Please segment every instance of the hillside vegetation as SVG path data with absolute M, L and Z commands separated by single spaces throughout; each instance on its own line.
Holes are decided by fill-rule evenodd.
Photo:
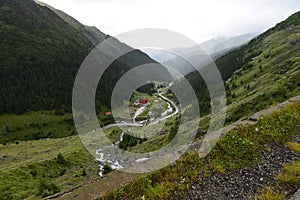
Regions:
M 11 144 L 10 146 L 0 145 L 0 155 L 1 159 L 0 170 L 1 181 L 0 186 L 0 200 L 15 199 L 39 199 L 62 191 L 69 190 L 86 183 L 90 182 L 98 177 L 97 170 L 98 164 L 80 142 L 79 137 L 69 137 L 69 138 L 49 140 L 42 140 L 27 142 L 21 142 L 17 144 Z
M 227 175 L 245 170 L 254 170 L 263 155 L 271 151 L 272 144 L 279 146 L 285 144 L 298 134 L 300 118 L 300 103 L 298 102 L 278 112 L 273 113 L 269 116 L 264 116 L 254 125 L 239 127 L 231 131 L 217 142 L 216 148 L 214 148 L 206 158 L 199 158 L 199 151 L 189 151 L 173 165 L 143 176 L 130 184 L 99 199 L 169 199 L 188 198 L 189 191 L 194 190 L 197 192 L 201 187 L 205 187 L 209 184 L 209 180 L 213 180 L 217 177 L 226 182 Z M 291 192 L 298 188 L 300 182 L 298 169 L 299 161 L 286 164 L 282 173 L 278 175 L 278 185 L 274 188 L 268 190 L 268 185 L 264 186 L 260 182 L 253 183 L 257 185 L 249 189 L 248 193 L 244 192 L 241 196 L 254 197 L 264 199 L 263 197 L 268 195 L 273 190 L 273 196 L 280 196 L 282 199 Z M 214 198 L 216 193 L 223 193 L 220 189 L 214 193 L 207 191 Z M 244 187 L 243 184 L 238 187 Z M 227 198 L 226 196 L 220 199 Z
M 76 133 L 71 111 L 71 98 L 73 85 L 76 74 L 83 60 L 98 43 L 109 37 L 93 27 L 84 26 L 68 15 L 45 4 L 39 5 L 32 0 L 0 0 L 0 7 L 0 124 L 0 199 L 40 199 L 56 193 L 68 191 L 97 179 L 99 165 L 82 144 Z M 227 175 L 254 169 L 274 149 L 285 150 L 296 159 L 292 163 L 285 160 L 280 163 L 280 173 L 272 175 L 275 181 L 268 185 L 269 182 L 258 182 L 249 194 L 257 199 L 265 199 L 269 196 L 286 198 L 299 187 L 299 141 L 300 103 L 296 102 L 284 109 L 259 119 L 255 125 L 237 127 L 220 139 L 215 147 L 206 158 L 200 158 L 197 151 L 189 151 L 173 165 L 149 174 L 107 195 L 102 199 L 137 199 L 188 198 L 195 193 L 194 186 L 204 187 L 210 179 L 219 178 L 224 181 Z M 226 123 L 229 124 L 274 104 L 300 94 L 300 11 L 273 28 L 254 39 L 247 44 L 230 52 L 218 59 L 216 63 L 225 82 L 228 104 Z M 115 84 L 124 73 L 138 65 L 155 62 L 139 50 L 135 50 L 115 40 L 114 50 L 126 48 L 134 51 L 117 59 L 105 73 L 99 83 L 95 101 L 98 116 L 102 121 L 101 126 L 113 123 L 112 117 L 107 117 L 104 113 L 110 109 L 111 94 Z M 174 117 L 167 120 L 164 129 L 154 137 L 146 140 L 139 139 L 126 135 L 119 147 L 136 152 L 150 152 L 169 142 L 175 136 L 180 117 Z M 202 119 L 197 140 L 201 140 L 209 121 L 211 100 L 204 82 L 197 73 L 190 73 L 187 77 L 198 96 L 201 113 L 205 115 Z M 121 133 L 117 128 L 107 129 L 107 136 L 114 142 L 118 141 Z M 139 89 L 145 93 L 153 93 L 153 85 L 149 84 Z M 154 97 L 149 96 L 151 103 Z M 165 75 L 157 73 L 157 77 Z
M 289 142 L 292 138 L 297 137 L 299 130 L 299 101 L 292 106 L 281 111 L 260 119 L 256 125 L 241 127 L 229 132 L 225 137 L 218 141 L 217 145 L 206 158 L 199 158 L 198 152 L 189 152 L 173 165 L 156 172 L 149 174 L 118 190 L 100 199 L 146 199 L 179 198 L 188 198 L 194 194 L 201 195 L 196 191 L 202 188 L 208 189 L 208 181 L 223 181 L 231 174 L 237 175 L 241 170 L 255 170 L 263 155 L 268 155 L 272 149 L 281 148 L 286 144 L 294 154 L 299 155 L 297 149 L 298 142 Z M 268 31 L 254 39 L 247 44 L 231 52 L 217 60 L 216 63 L 225 81 L 228 104 L 226 123 L 229 124 L 250 114 L 300 94 L 300 59 L 299 55 L 300 49 L 300 11 Z M 259 186 L 259 179 L 248 194 L 257 199 L 275 198 L 282 199 L 289 197 L 299 186 L 299 173 L 297 169 L 300 161 L 295 161 L 284 166 L 282 173 L 272 176 L 273 181 L 275 176 L 276 182 L 266 187 Z M 202 78 L 196 72 L 186 76 L 197 93 L 200 107 L 204 114 L 209 114 L 210 101 L 207 89 Z M 202 119 L 201 128 L 206 128 L 209 116 Z M 224 195 L 227 191 L 218 191 Z M 268 163 L 273 161 L 269 156 Z M 221 178 L 216 180 L 216 176 Z
M 267 106 L 283 101 L 288 98 L 300 93 L 300 82 L 299 78 L 300 72 L 300 59 L 299 55 L 300 49 L 300 12 L 298 12 L 268 31 L 264 33 L 252 40 L 247 44 L 231 52 L 216 60 L 216 64 L 219 69 L 225 83 L 228 103 L 227 118 L 227 123 L 235 121 L 246 115 L 262 109 Z M 204 82 L 198 72 L 187 75 L 187 78 L 193 87 L 197 94 L 199 101 L 200 108 L 204 114 L 209 114 L 210 102 L 208 91 Z
M 44 3 L 39 1 L 34 1 L 38 4 L 42 6 L 44 6 L 50 9 L 54 12 L 61 18 L 73 27 L 82 35 L 89 39 L 93 44 L 95 46 L 96 46 L 100 43 L 106 38 L 109 37 L 103 33 L 96 28 L 97 27 L 92 27 L 81 24 L 80 22 L 63 12 L 48 5 Z
M 0 114 L 7 113 L 11 113 L 20 114 L 26 111 L 49 110 L 54 109 L 67 112 L 71 112 L 71 100 L 74 81 L 78 70 L 84 59 L 95 46 L 105 38 L 108 37 L 93 27 L 88 27 L 81 24 L 76 20 L 64 13 L 53 8 L 38 5 L 32 0 L 4 0 L 0 2 L 0 35 L 1 41 L 0 48 L 1 52 L 0 57 Z M 147 63 L 157 63 L 139 50 L 135 50 L 116 40 L 112 48 L 117 51 L 124 48 L 133 51 L 114 61 L 105 73 L 99 83 L 99 87 L 102 90 L 96 94 L 96 104 L 97 110 L 100 110 L 102 105 L 110 108 L 110 97 L 115 84 L 123 74 L 135 66 Z M 156 74 L 158 78 L 161 74 Z
M 48 109 L 63 107 L 70 104 L 70 99 L 72 84 L 78 68 L 86 55 L 93 46 L 89 40 L 79 34 L 76 30 L 47 8 L 42 7 L 29 0 L 4 0 L 0 2 L 0 27 L 1 25 L 0 37 L 2 40 L 0 46 L 1 51 L 0 58 L 0 78 L 1 82 L 0 89 L 1 96 L 0 101 L 0 113 L 5 113 L 10 112 L 17 113 L 21 113 L 28 109 L 38 110 L 43 108 Z

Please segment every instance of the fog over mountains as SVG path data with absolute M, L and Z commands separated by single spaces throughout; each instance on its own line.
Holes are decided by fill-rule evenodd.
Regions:
M 148 49 L 142 50 L 147 54 L 153 59 L 176 70 L 182 75 L 186 75 L 208 64 L 206 59 L 204 58 L 209 56 L 214 60 L 218 59 L 218 58 L 237 47 L 247 43 L 258 34 L 250 33 L 248 34 L 241 35 L 234 37 L 220 37 L 209 40 L 202 43 L 198 46 L 193 47 L 186 49 L 176 49 L 183 54 L 178 55 L 171 50 L 152 49 Z M 199 66 L 193 66 L 184 59 L 186 58 L 190 59 L 197 58 Z M 201 55 L 204 59 L 201 60 Z M 172 75 L 176 76 L 175 74 Z

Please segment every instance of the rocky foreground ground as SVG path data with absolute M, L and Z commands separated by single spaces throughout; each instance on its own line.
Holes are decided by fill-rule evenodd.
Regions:
M 222 200 L 229 199 L 253 199 L 255 195 L 262 189 L 270 186 L 274 188 L 278 187 L 276 180 L 276 176 L 281 172 L 283 165 L 300 159 L 300 157 L 296 155 L 284 145 L 269 144 L 264 147 L 269 151 L 263 151 L 255 167 L 251 169 L 246 168 L 232 172 L 227 171 L 223 176 L 212 170 L 210 177 L 199 177 L 199 181 L 193 183 L 189 191 L 187 191 L 183 198 L 178 196 L 175 191 L 170 199 L 201 199 L 214 200 L 218 199 Z M 292 138 L 291 142 L 300 142 L 300 137 L 299 135 Z M 291 194 L 293 194 L 297 191 L 287 191 Z

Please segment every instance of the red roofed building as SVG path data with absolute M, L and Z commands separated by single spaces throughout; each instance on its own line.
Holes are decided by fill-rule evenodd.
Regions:
M 133 102 L 134 107 L 135 106 L 144 106 L 148 104 L 149 104 L 149 100 L 147 99 L 139 99 Z
M 112 116 L 112 112 L 105 112 L 105 116 Z
M 139 103 L 144 105 L 149 103 L 149 100 L 147 99 L 141 99 L 140 98 Z

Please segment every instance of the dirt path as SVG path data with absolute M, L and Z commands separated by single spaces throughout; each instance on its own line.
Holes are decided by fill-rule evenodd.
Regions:
M 87 200 L 102 196 L 107 193 L 116 190 L 125 185 L 129 183 L 133 180 L 142 175 L 140 174 L 131 174 L 123 172 L 118 171 L 114 171 L 103 178 L 100 178 L 84 186 L 78 187 L 67 193 L 61 193 L 45 199 L 62 199 L 66 200 L 69 199 L 83 199 Z M 293 102 L 300 101 L 300 96 L 296 96 L 284 102 L 274 106 L 265 109 L 254 114 L 249 117 L 243 119 L 223 128 L 222 133 L 224 135 L 231 130 L 238 126 L 242 126 L 250 124 L 255 124 L 260 117 L 264 115 L 268 115 L 275 111 L 279 110 L 293 103 Z M 192 147 L 197 147 L 198 141 L 194 146 Z
M 87 184 L 83 186 L 78 187 L 70 191 L 65 193 L 61 193 L 45 198 L 46 199 L 54 199 L 69 200 L 67 199 L 76 200 L 87 200 L 94 199 L 108 193 L 109 192 L 116 190 L 125 185 L 131 182 L 136 178 L 142 175 L 140 174 L 131 174 L 119 171 L 114 171 L 110 173 L 105 177 L 101 178 L 100 178 Z

